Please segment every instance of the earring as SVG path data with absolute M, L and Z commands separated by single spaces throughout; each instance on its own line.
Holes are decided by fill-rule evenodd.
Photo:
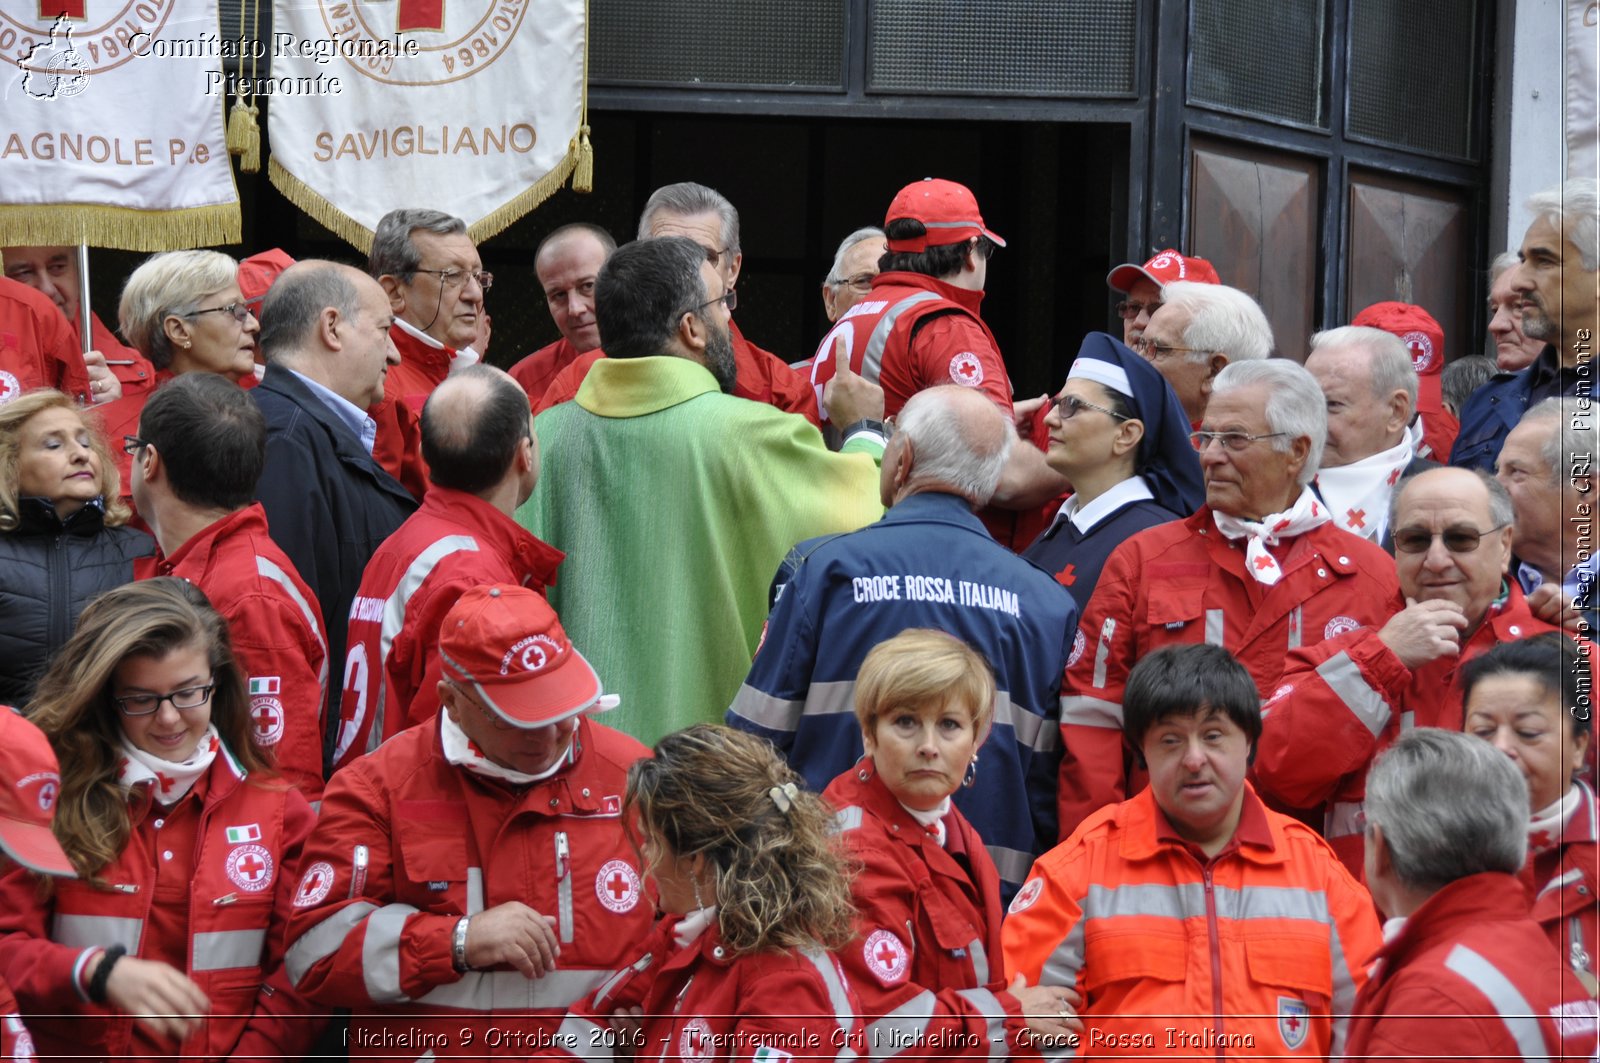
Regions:
M 975 756 L 969 764 L 964 776 L 962 783 L 963 788 L 970 788 L 975 784 L 977 768 L 977 757 Z
M 189 350 L 192 346 L 191 342 L 186 340 L 182 345 L 184 350 Z
M 697 910 L 702 909 L 706 907 L 703 901 L 697 876 L 690 878 Z

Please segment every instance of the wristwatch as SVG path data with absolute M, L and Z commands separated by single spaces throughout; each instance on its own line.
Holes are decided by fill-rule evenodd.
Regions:
M 470 917 L 463 916 L 455 925 L 452 935 L 452 962 L 455 969 L 459 972 L 465 972 L 471 970 L 466 958 L 468 929 Z

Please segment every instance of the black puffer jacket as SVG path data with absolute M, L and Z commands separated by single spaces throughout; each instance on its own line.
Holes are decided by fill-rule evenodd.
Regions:
M 133 580 L 134 559 L 152 555 L 156 545 L 146 533 L 127 527 L 107 528 L 103 523 L 103 509 L 98 501 L 84 506 L 64 522 L 58 518 L 51 502 L 37 498 L 19 499 L 20 527 L 0 534 L 0 704 L 24 707 L 54 652 L 67 642 L 85 605 L 98 594 Z

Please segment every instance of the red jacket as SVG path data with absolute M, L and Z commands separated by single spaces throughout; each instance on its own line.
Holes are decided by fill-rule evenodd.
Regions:
M 76 332 L 49 296 L 10 278 L 0 277 L 0 406 L 26 392 L 41 387 L 58 388 L 84 405 L 90 402 L 89 381 Z
M 420 415 L 428 396 L 448 374 L 455 350 L 429 346 L 409 333 L 397 323 L 390 327 L 390 337 L 401 356 L 401 365 L 389 367 L 385 377 L 384 399 L 367 411 L 378 425 L 373 451 L 374 459 L 420 501 L 428 486 L 427 468 L 421 454 Z
M 1017 999 L 1007 991 L 999 969 L 1001 908 L 998 873 L 977 832 L 954 806 L 943 820 L 948 837 L 944 847 L 903 808 L 876 774 L 869 757 L 831 781 L 823 797 L 839 810 L 838 827 L 850 856 L 861 865 L 852 885 L 858 912 L 858 937 L 838 955 L 869 1023 L 866 1037 L 875 1057 L 917 1058 L 936 1047 L 936 1058 L 986 1058 L 1002 1042 L 1010 1058 L 1037 1058 L 1037 1050 L 1028 1042 Z
M 444 759 L 437 719 L 406 731 L 337 773 L 330 782 L 303 864 L 285 969 L 302 992 L 323 1006 L 355 1008 L 348 1041 L 353 1057 L 393 1054 L 397 1035 L 420 1031 L 437 1055 L 522 1055 L 553 1035 L 565 1011 L 622 966 L 651 925 L 654 907 L 642 889 L 637 853 L 624 835 L 620 812 L 628 767 L 648 751 L 632 738 L 584 719 L 575 736 L 576 759 L 566 770 L 519 791 L 469 773 Z M 556 918 L 561 951 L 557 969 L 533 981 L 509 967 L 461 973 L 452 964 L 452 932 L 459 919 L 513 900 Z M 403 1058 L 413 1060 L 423 1053 L 414 1046 Z
M 437 689 L 441 671 L 436 649 L 442 620 L 464 591 L 480 584 L 514 584 L 545 591 L 565 555 L 532 535 L 505 514 L 473 495 L 434 485 L 424 498 L 423 505 L 380 546 L 366 566 L 348 621 L 347 650 L 334 764 L 338 768 L 406 729 L 433 717 L 440 706 Z
M 792 369 L 774 354 L 758 347 L 744 337 L 735 322 L 729 324 L 735 359 L 737 377 L 732 395 L 767 404 L 784 411 L 799 414 L 820 427 L 816 393 L 804 375 Z M 601 349 L 580 355 L 556 375 L 542 397 L 534 406 L 535 413 L 572 399 L 576 394 L 590 366 L 605 354 Z
M 41 902 L 35 875 L 15 866 L 0 882 L 0 973 L 16 992 L 41 1053 L 104 1059 L 126 1058 L 138 1043 L 131 1018 L 81 996 L 79 965 L 101 947 L 125 943 L 129 956 L 184 955 L 189 963 L 179 966 L 211 1000 L 210 1015 L 175 1053 L 204 1060 L 297 1058 L 309 1047 L 321 1025 L 286 980 L 281 965 L 302 847 L 315 818 L 302 795 L 279 780 L 247 781 L 224 746 L 206 776 L 169 812 L 154 805 L 143 788 L 132 797 L 133 832 L 119 856 L 99 874 L 111 889 L 97 889 L 85 880 L 53 879 L 53 894 Z M 184 800 L 200 803 L 193 848 L 163 846 L 165 819 L 188 814 Z M 145 933 L 183 927 L 183 942 Z M 167 892 L 172 881 L 186 884 L 176 893 Z
M 1600 967 L 1600 816 L 1594 791 L 1581 780 L 1573 782 L 1580 792 L 1580 804 L 1566 823 L 1557 846 L 1530 856 L 1522 869 L 1522 879 L 1532 906 L 1532 915 L 1570 966 L 1593 992 L 1596 974 Z
M 120 493 L 126 501 L 130 498 L 130 469 L 132 457 L 122 448 L 122 437 L 127 434 L 137 434 L 139 420 L 144 404 L 159 382 L 157 371 L 145 356 L 135 349 L 122 345 L 96 315 L 91 314 L 91 332 L 93 348 L 103 354 L 108 361 L 108 369 L 118 380 L 122 389 L 122 398 L 93 407 L 101 424 L 121 479 Z M 76 342 L 77 330 L 74 326 L 72 331 Z
M 1463 642 L 1459 657 L 1443 656 L 1412 672 L 1381 640 L 1377 632 L 1386 619 L 1290 653 L 1277 689 L 1263 707 L 1263 732 L 1257 744 L 1254 776 L 1262 792 L 1295 808 L 1310 809 L 1326 804 L 1324 835 L 1353 874 L 1362 879 L 1364 852 L 1362 810 L 1367 770 L 1375 756 L 1411 727 L 1436 727 L 1456 731 L 1462 730 L 1462 697 L 1454 679 L 1460 665 L 1498 644 L 1554 629 L 1532 616 L 1514 579 L 1503 604 L 1492 606 L 1477 630 Z
M 834 344 L 842 336 L 854 371 L 883 387 L 886 416 L 895 416 L 914 393 L 934 386 L 952 383 L 979 389 L 1010 415 L 1013 390 L 996 339 L 978 314 L 984 292 L 966 290 L 922 274 L 895 271 L 876 275 L 870 293 L 847 312 L 825 336 L 812 359 L 811 380 L 818 398 L 835 371 Z
M 1595 1003 L 1530 918 L 1522 889 L 1512 876 L 1492 872 L 1470 876 L 1443 887 L 1406 919 L 1399 933 L 1379 950 L 1372 974 L 1356 1002 L 1345 1053 L 1347 1060 L 1444 1058 L 1455 1059 L 1592 1059 L 1597 1048 Z
M 1346 1018 L 1366 977 L 1364 965 L 1381 941 L 1370 897 L 1308 826 L 1266 809 L 1246 783 L 1240 822 L 1228 846 L 1209 860 L 1177 835 L 1148 789 L 1124 803 L 1098 811 L 1067 841 L 1039 859 L 1011 905 L 1002 932 L 1006 976 L 1078 988 L 1086 1030 L 1079 1047 L 1090 1058 L 1116 1056 L 1191 1058 L 1237 1056 L 1329 1058 L 1342 1046 Z
M 234 653 L 250 687 L 254 739 L 288 780 L 297 786 L 308 801 L 316 802 L 322 794 L 322 712 L 328 681 L 328 649 L 319 604 L 288 558 L 269 536 L 265 513 L 257 502 L 217 521 L 188 540 L 169 558 L 155 558 L 154 571 L 137 574 L 181 577 L 200 588 L 227 622 Z
M 537 413 L 541 408 L 539 403 L 557 375 L 577 358 L 580 354 L 566 338 L 562 338 L 530 354 L 511 367 L 508 372 L 523 388 L 530 399 L 530 405 Z
M 1210 508 L 1204 505 L 1192 516 L 1136 534 L 1111 554 L 1083 616 L 1064 682 L 1062 705 L 1063 755 L 1059 794 L 1061 836 L 1065 838 L 1092 812 L 1137 791 L 1145 777 L 1122 748 L 1122 701 L 1125 682 L 1134 664 L 1150 651 L 1167 645 L 1207 643 L 1224 646 L 1248 669 L 1264 699 L 1278 686 L 1288 652 L 1358 627 L 1379 626 L 1403 606 L 1392 558 L 1377 546 L 1327 523 L 1293 539 L 1276 551 L 1284 575 L 1270 588 L 1246 574 L 1243 540 L 1231 541 L 1216 530 Z
M 798 1060 L 846 1063 L 865 1053 L 861 1009 L 850 984 L 834 956 L 816 947 L 732 956 L 723 945 L 715 923 L 685 948 L 672 939 L 676 916 L 667 916 L 645 942 L 636 942 L 631 954 L 640 956 L 622 975 L 575 1008 L 560 1029 L 570 1053 L 586 1058 L 611 1058 L 606 1046 L 614 1043 L 605 1021 L 615 1008 L 642 1007 L 642 1028 L 634 1059 L 689 1063 Z
M 35 1056 L 35 1047 L 32 1036 L 24 1024 L 15 998 L 4 981 L 0 979 L 0 1063 L 29 1063 Z

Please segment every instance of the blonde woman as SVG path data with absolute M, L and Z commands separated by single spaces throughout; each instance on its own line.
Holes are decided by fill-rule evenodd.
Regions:
M 12 985 L 42 1056 L 68 1054 L 80 1058 L 266 1059 L 300 1055 L 319 1027 L 281 973 L 282 939 L 297 881 L 296 863 L 314 817 L 304 798 L 267 768 L 249 737 L 249 701 L 222 622 L 198 590 L 176 578 L 157 578 L 109 591 L 84 610 L 77 632 L 41 681 L 28 715 L 46 735 L 63 767 L 54 831 L 80 878 L 48 884 L 21 867 L 0 878 L 0 977 Z
M 156 545 L 146 534 L 126 526 L 131 513 L 120 497 L 120 478 L 92 414 L 82 410 L 66 394 L 50 389 L 38 389 L 0 407 L 0 619 L 0 704 L 25 705 L 52 655 L 66 642 L 81 611 L 94 596 L 133 579 L 133 561 L 153 554 Z
M 838 825 L 849 852 L 861 866 L 852 890 L 859 915 L 857 938 L 839 954 L 863 1004 L 874 1055 L 897 1055 L 923 1044 L 940 1046 L 940 1057 L 985 1059 L 1003 1044 L 1010 1058 L 1038 1058 L 1029 1025 L 1038 1033 L 1063 1037 L 1082 1027 L 1064 1013 L 1078 995 L 1068 987 L 1027 987 L 1021 977 L 1008 987 L 999 968 L 1001 909 L 998 872 L 976 830 L 950 800 L 976 767 L 977 754 L 993 722 L 996 688 L 991 670 L 980 654 L 948 633 L 910 628 L 870 650 L 856 678 L 855 709 L 866 753 L 856 766 L 834 779 L 823 795 L 838 811 Z
M 636 815 L 647 876 L 654 882 L 665 917 L 630 968 L 579 1006 L 564 1027 L 592 1056 L 631 1055 L 654 1060 L 843 1059 L 862 1052 L 860 1009 L 831 952 L 851 939 L 853 912 L 845 869 L 830 832 L 831 814 L 764 741 L 718 725 L 698 725 L 667 736 L 629 770 L 624 817 Z

